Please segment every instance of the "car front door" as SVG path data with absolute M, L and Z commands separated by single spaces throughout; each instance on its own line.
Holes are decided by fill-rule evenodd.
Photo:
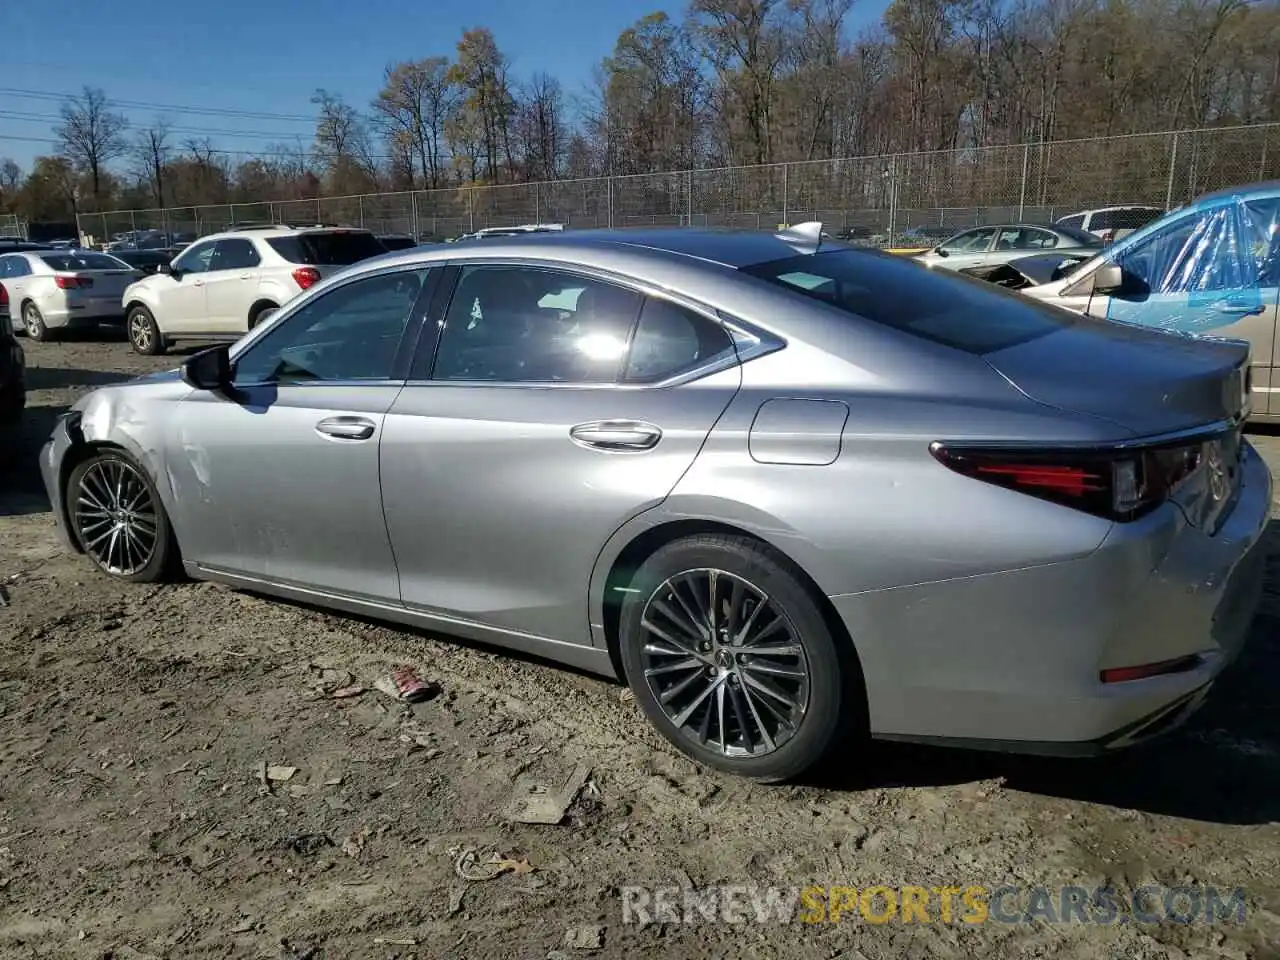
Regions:
M 383 431 L 382 474 L 384 508 L 401 578 L 401 598 L 408 608 L 486 628 L 496 641 L 516 633 L 589 646 L 587 615 L 588 586 L 594 564 L 605 542 L 625 521 L 662 501 L 696 457 L 707 435 L 741 385 L 734 344 L 722 324 L 696 309 L 572 271 L 482 263 L 461 268 L 439 332 L 436 356 L 420 350 L 413 377 L 393 406 Z
M 216 249 L 216 241 L 209 241 L 193 245 L 174 261 L 172 274 L 157 274 L 151 282 L 157 294 L 155 318 L 163 333 L 208 332 L 206 285 L 207 274 Z
M 419 268 L 390 270 L 347 282 L 301 304 L 234 355 L 234 390 L 227 395 L 197 390 L 177 406 L 168 432 L 167 453 L 174 498 L 174 523 L 186 558 L 205 568 L 358 599 L 399 603 L 398 578 L 383 516 L 379 484 L 379 445 L 387 412 L 402 387 L 412 338 L 416 337 L 430 271 Z
M 1248 340 L 1251 345 L 1252 402 L 1255 413 L 1280 412 L 1280 404 L 1271 403 L 1280 382 L 1275 371 L 1276 332 L 1280 287 L 1280 198 L 1245 203 L 1233 202 L 1205 210 L 1190 212 L 1133 245 L 1122 246 L 1109 260 L 1120 265 L 1125 285 L 1109 296 L 1096 295 L 1090 300 L 1089 313 L 1120 322 L 1149 326 L 1187 334 Z
M 209 332 L 242 334 L 248 331 L 248 315 L 257 294 L 258 268 L 262 260 L 250 240 L 243 238 L 226 238 L 218 242 L 206 278 L 206 291 Z
M 932 266 L 953 270 L 958 270 L 980 265 L 984 263 L 996 238 L 997 227 L 984 227 L 964 232 L 946 241 L 924 258 L 930 261 Z

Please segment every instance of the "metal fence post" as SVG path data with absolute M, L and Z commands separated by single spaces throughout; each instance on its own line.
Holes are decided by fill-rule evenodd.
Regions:
M 359 220 L 359 224 L 362 229 L 365 228 L 364 208 L 363 199 L 363 194 L 357 197 L 358 202 Z
M 1018 217 L 1020 223 L 1024 218 L 1024 214 L 1028 175 L 1030 144 L 1024 144 L 1022 167 L 1020 195 Z
M 535 224 L 539 224 L 542 222 L 540 198 L 540 184 L 536 182 L 533 185 L 535 197 Z
M 315 200 L 315 209 L 316 213 L 315 218 L 315 222 L 318 224 L 322 222 L 321 201 L 318 195 Z
M 229 203 L 229 217 L 230 221 L 229 226 L 234 227 L 237 223 L 235 211 L 235 203 Z
M 1170 163 L 1167 182 L 1166 200 L 1165 207 L 1166 212 L 1171 209 L 1177 158 L 1178 134 L 1175 132 L 1172 136 Z
M 468 208 L 469 228 L 468 232 L 474 233 L 475 229 L 474 201 L 475 187 L 473 186 L 468 189 Z
M 896 169 L 897 163 L 897 154 L 890 156 L 890 165 L 888 169 L 889 179 L 889 212 L 888 235 L 890 244 L 893 244 L 894 240 L 896 221 L 897 185 Z
M 693 227 L 693 188 L 694 182 L 693 171 L 691 168 L 686 175 L 686 226 Z
M 410 197 L 411 203 L 410 220 L 412 235 L 416 241 L 421 236 L 418 219 L 417 194 L 416 191 L 410 191 Z
M 607 179 L 607 225 L 611 230 L 614 226 L 614 178 L 610 175 Z
M 783 177 L 783 194 L 782 221 L 785 226 L 789 226 L 789 164 L 783 163 L 782 167 Z

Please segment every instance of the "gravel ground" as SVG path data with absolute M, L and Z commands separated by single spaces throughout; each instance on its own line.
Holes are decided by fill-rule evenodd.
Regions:
M 855 958 L 942 957 L 1167 958 L 1280 956 L 1280 524 L 1273 523 L 1269 592 L 1245 654 L 1190 725 L 1161 742 L 1099 761 L 1051 761 L 890 745 L 854 746 L 804 786 L 761 787 L 699 769 L 659 741 L 619 686 L 538 662 L 204 584 L 130 588 L 110 582 L 59 548 L 31 459 L 57 413 L 90 387 L 172 365 L 172 358 L 144 359 L 108 339 L 28 346 L 32 396 L 21 438 L 4 442 L 0 481 L 0 654 L 0 957 L 529 958 L 654 956 Z M 853 914 L 836 924 L 624 923 L 620 894 L 625 886 L 806 885 L 1106 885 L 1132 890 L 1146 883 L 1246 889 L 1245 922 L 1062 924 L 869 923 Z M 508 801 L 532 782 L 553 787 L 583 766 L 591 773 L 559 825 L 526 825 L 505 817 Z M 432 701 L 406 709 L 371 686 L 394 663 L 413 663 L 443 691 Z M 527 864 L 478 883 L 459 878 L 455 865 L 470 852 Z M 1253 441 L 1280 471 L 1280 436 L 1258 433 Z M 332 689 L 355 684 L 369 690 L 335 700 Z

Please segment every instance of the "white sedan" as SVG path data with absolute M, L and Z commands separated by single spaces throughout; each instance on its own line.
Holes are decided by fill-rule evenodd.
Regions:
M 123 261 L 106 254 L 80 250 L 50 250 L 0 254 L 0 281 L 8 291 L 15 327 L 37 342 L 52 339 L 62 330 L 106 323 L 123 323 L 122 295 L 126 287 L 144 275 Z

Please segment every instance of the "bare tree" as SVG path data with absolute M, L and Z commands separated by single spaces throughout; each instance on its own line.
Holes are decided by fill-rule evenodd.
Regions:
M 168 121 L 158 118 L 153 124 L 139 132 L 133 147 L 135 166 L 139 179 L 146 181 L 153 193 L 156 205 L 162 208 L 165 206 L 165 174 L 172 152 L 169 142 L 171 127 Z
M 61 121 L 55 129 L 61 153 L 79 168 L 89 173 L 95 203 L 100 203 L 104 168 L 111 161 L 125 155 L 129 146 L 125 138 L 128 122 L 124 115 L 113 111 L 103 90 L 86 86 L 79 97 L 70 98 L 60 109 Z
M 449 76 L 449 61 L 443 57 L 433 57 L 422 60 L 406 62 L 387 67 L 384 73 L 384 86 L 371 106 L 389 127 L 393 150 L 401 146 L 400 132 L 407 136 L 426 185 L 432 187 L 440 186 L 443 172 L 442 148 L 446 123 L 457 109 L 458 91 Z

